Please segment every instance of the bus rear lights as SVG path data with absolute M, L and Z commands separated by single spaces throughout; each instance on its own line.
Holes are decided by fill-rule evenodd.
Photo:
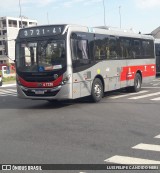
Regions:
M 62 84 L 61 82 L 62 85 L 66 84 L 69 80 L 71 76 L 70 74 L 68 76 L 67 74 L 64 78 L 63 76 Z

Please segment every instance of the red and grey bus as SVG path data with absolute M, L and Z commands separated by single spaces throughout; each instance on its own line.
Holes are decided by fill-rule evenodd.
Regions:
M 17 84 L 17 92 L 19 98 L 52 101 L 56 100 L 73 99 L 90 96 L 94 102 L 100 101 L 103 96 L 104 92 L 125 88 L 137 92 L 141 89 L 141 84 L 153 80 L 155 77 L 156 69 L 155 65 L 154 42 L 154 38 L 148 35 L 136 34 L 131 32 L 117 31 L 109 29 L 95 28 L 73 25 L 47 25 L 45 26 L 37 26 L 29 28 L 24 28 L 20 30 L 16 41 L 16 62 Z

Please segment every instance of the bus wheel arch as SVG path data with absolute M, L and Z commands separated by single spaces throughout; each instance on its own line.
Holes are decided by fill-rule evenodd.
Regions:
M 101 75 L 97 75 L 94 79 L 92 84 L 91 93 L 91 98 L 93 102 L 99 102 L 102 98 L 104 94 L 104 81 Z

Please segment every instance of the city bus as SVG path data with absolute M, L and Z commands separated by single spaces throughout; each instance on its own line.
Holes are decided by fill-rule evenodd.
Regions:
M 160 39 L 155 39 L 155 47 L 156 61 L 156 74 L 159 75 L 160 73 Z
M 141 84 L 153 80 L 155 77 L 156 69 L 155 64 L 154 43 L 154 39 L 152 36 L 133 33 L 134 32 L 119 31 L 108 28 L 94 28 L 83 26 L 73 25 L 69 25 L 53 25 L 37 26 L 29 28 L 24 28 L 20 30 L 16 40 L 16 57 L 15 61 L 16 65 L 17 81 L 17 92 L 19 98 L 38 100 L 45 100 L 52 102 L 59 100 L 71 99 L 75 99 L 88 96 L 95 102 L 99 102 L 102 98 L 105 92 L 125 88 L 130 91 L 137 92 L 141 89 Z

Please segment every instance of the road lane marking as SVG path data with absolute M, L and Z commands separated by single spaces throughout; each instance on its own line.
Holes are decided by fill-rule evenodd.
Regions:
M 160 135 L 158 135 L 153 138 L 160 138 Z
M 17 92 L 10 92 L 4 91 L 6 92 L 0 92 L 0 96 L 2 94 L 17 94 Z
M 0 97 L 9 96 L 17 96 L 17 94 L 0 94 Z
M 12 90 L 6 89 L 8 90 L 0 90 L 0 92 L 3 92 L 1 93 L 6 92 L 12 93 L 11 92 L 13 93 L 14 91 L 14 93 L 18 91 L 15 90 Z
M 17 95 L 17 93 L 0 93 L 0 97 L 2 95 Z
M 147 144 L 141 143 L 131 148 L 136 149 L 146 150 L 153 151 L 160 151 L 160 145 Z
M 153 93 L 140 96 L 128 98 L 131 99 L 139 99 L 153 96 L 158 95 L 160 94 L 160 92 L 155 92 L 157 93 Z
M 104 161 L 106 162 L 120 164 L 132 164 L 130 165 L 135 164 L 160 164 L 160 161 L 152 160 L 145 159 L 139 158 L 130 157 L 124 156 L 120 156 L 116 155 L 112 157 L 105 160 Z
M 14 84 L 5 84 L 1 86 L 3 88 L 12 86 L 16 86 L 15 82 Z
M 17 91 L 12 89 L 2 90 L 0 88 L 0 96 L 17 96 Z
M 156 79 L 152 80 L 154 81 L 160 81 L 160 78 Z
M 160 100 L 160 97 L 152 99 L 149 100 L 158 101 Z
M 129 96 L 140 94 L 148 92 L 149 91 L 143 90 L 145 91 L 142 91 L 135 93 L 124 94 L 122 95 L 109 97 L 109 98 L 114 99 L 120 98 L 124 97 Z
M 7 89 L 7 90 L 15 92 L 17 92 L 17 90 L 15 89 Z
M 142 87 L 143 90 L 143 88 L 146 89 L 159 89 L 160 87 Z
M 152 85 L 154 86 L 158 86 L 160 83 L 160 82 L 157 83 Z

